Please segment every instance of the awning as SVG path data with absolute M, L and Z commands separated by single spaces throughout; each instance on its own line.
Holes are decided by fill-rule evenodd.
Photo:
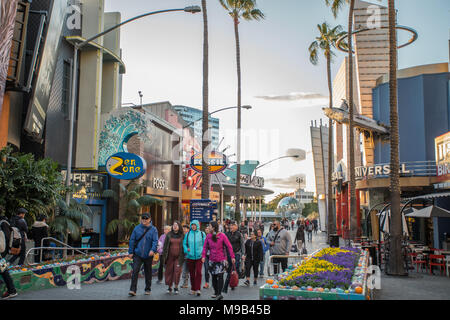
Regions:
M 444 209 L 436 206 L 428 206 L 428 207 L 418 210 L 414 210 L 414 212 L 406 214 L 406 217 L 425 218 L 437 217 L 441 217 L 450 218 L 450 211 Z
M 443 193 L 436 193 L 424 195 L 419 196 L 415 197 L 407 198 L 401 200 L 403 201 L 408 201 L 416 199 L 432 199 L 442 197 L 450 197 L 450 192 L 447 192 Z

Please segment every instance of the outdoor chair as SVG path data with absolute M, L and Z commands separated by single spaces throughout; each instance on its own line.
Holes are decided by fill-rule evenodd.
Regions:
M 445 260 L 446 264 L 446 273 L 449 278 L 450 276 L 450 271 L 449 273 L 450 265 L 450 256 L 446 256 Z
M 426 270 L 426 264 L 427 262 L 422 254 L 412 253 L 411 252 L 412 262 L 413 266 L 415 263 L 416 267 L 416 271 L 419 272 L 419 266 L 420 264 L 420 269 L 422 272 L 422 267 L 425 267 Z
M 434 266 L 438 266 L 440 267 L 441 275 L 443 270 L 445 274 L 446 269 L 445 260 L 445 256 L 443 255 L 436 255 L 430 254 L 429 259 L 429 267 L 431 276 L 433 274 L 432 267 Z

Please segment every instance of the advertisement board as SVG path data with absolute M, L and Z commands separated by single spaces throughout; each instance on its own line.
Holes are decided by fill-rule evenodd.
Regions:
M 200 199 L 198 200 L 190 200 L 190 221 L 197 220 L 200 222 L 210 222 L 214 213 L 217 217 L 217 202 L 209 199 Z

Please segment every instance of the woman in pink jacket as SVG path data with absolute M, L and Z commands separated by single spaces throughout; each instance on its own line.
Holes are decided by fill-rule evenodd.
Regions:
M 202 256 L 202 261 L 204 264 L 207 251 L 210 250 L 209 259 L 209 271 L 212 276 L 212 282 L 215 293 L 214 291 L 213 299 L 221 300 L 223 299 L 222 292 L 224 281 L 223 276 L 228 264 L 227 254 L 231 256 L 233 265 L 235 262 L 235 258 L 233 250 L 227 236 L 221 232 L 219 232 L 219 227 L 217 221 L 212 221 L 210 224 L 211 232 L 207 235 L 203 249 Z

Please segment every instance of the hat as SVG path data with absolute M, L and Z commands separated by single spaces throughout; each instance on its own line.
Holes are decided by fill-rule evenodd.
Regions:
M 144 218 L 151 219 L 150 213 L 143 213 L 141 216 L 141 218 Z
M 19 214 L 23 214 L 21 213 L 25 214 L 29 212 L 24 208 L 19 208 L 17 212 Z

